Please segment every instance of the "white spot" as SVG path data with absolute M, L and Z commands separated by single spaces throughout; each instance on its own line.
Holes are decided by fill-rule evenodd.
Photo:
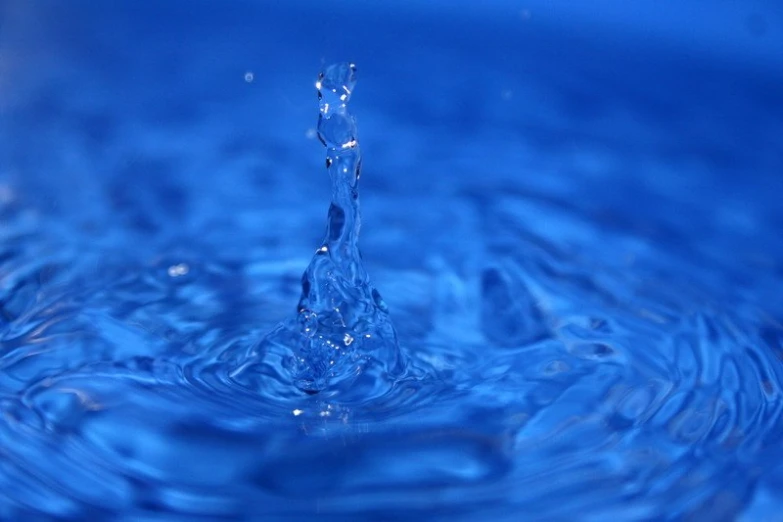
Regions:
M 305 412 L 304 411 L 300 409 L 294 409 L 292 412 L 294 416 L 298 416 Z
M 74 394 L 85 409 L 95 411 L 100 410 L 104 407 L 100 403 L 93 401 L 91 397 L 84 391 L 72 388 L 60 388 L 60 391 Z
M 354 339 L 349 333 L 345 333 L 345 335 L 343 341 L 346 346 L 349 346 L 354 340 Z
M 170 266 L 168 269 L 168 275 L 171 277 L 178 277 L 186 275 L 189 271 L 189 266 L 183 262 L 179 264 Z
M 357 140 L 354 139 L 350 141 L 343 144 L 342 143 L 342 148 L 345 149 L 352 148 L 356 147 L 357 143 Z
M 244 75 L 244 80 L 248 83 L 252 83 L 254 80 L 254 75 L 252 71 L 246 71 Z

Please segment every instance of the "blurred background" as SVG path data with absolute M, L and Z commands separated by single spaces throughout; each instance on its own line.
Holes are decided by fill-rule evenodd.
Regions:
M 634 227 L 662 241 L 677 240 L 673 228 L 741 248 L 738 254 L 766 256 L 781 247 L 758 235 L 781 227 L 778 201 L 783 193 L 781 78 L 783 74 L 783 13 L 767 2 L 685 2 L 664 6 L 651 2 L 397 2 L 393 3 L 233 1 L 116 2 L 4 0 L 0 6 L 0 95 L 3 198 L 24 198 L 20 205 L 74 224 L 160 232 L 202 234 L 232 216 L 266 213 L 285 202 L 288 221 L 301 222 L 302 230 L 285 230 L 286 243 L 296 249 L 319 241 L 328 185 L 321 174 L 322 152 L 312 137 L 316 120 L 313 79 L 323 63 L 352 59 L 359 67 L 359 90 L 354 100 L 365 156 L 366 250 L 406 233 L 416 235 L 436 230 L 443 198 L 499 190 L 545 193 L 624 227 Z M 437 233 L 410 249 L 397 242 L 400 262 L 420 265 Z M 386 212 L 375 200 L 389 197 L 429 204 Z M 276 234 L 279 230 L 261 231 L 249 216 L 250 234 Z

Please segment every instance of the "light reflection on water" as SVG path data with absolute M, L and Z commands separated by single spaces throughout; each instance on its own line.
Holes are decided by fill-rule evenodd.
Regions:
M 327 52 L 341 59 L 340 38 L 316 39 L 322 18 L 252 5 L 216 11 L 192 5 L 194 19 L 184 21 L 167 7 L 108 10 L 79 3 L 40 22 L 51 30 L 34 53 L 20 21 L 0 49 L 27 49 L 4 105 L 0 139 L 0 520 L 248 520 L 321 516 L 328 520 L 500 520 L 621 519 L 762 520 L 779 512 L 783 319 L 781 273 L 779 152 L 769 138 L 783 134 L 769 85 L 780 84 L 775 73 L 726 61 L 682 62 L 666 48 L 594 34 L 582 41 L 535 23 L 546 15 L 531 6 L 525 32 L 507 32 L 507 22 L 463 25 L 460 18 L 443 19 L 426 30 L 392 13 L 380 23 L 362 11 L 338 12 L 356 39 L 351 57 L 363 67 L 355 109 L 361 121 L 364 262 L 388 304 L 408 366 L 400 376 L 357 394 L 304 394 L 291 384 L 282 359 L 263 358 L 266 380 L 239 382 L 233 372 L 257 341 L 295 311 L 303 270 L 319 241 L 329 194 L 319 147 L 306 133 L 313 127 L 312 75 Z M 307 30 L 294 42 L 284 28 L 297 19 Z M 118 37 L 141 27 L 131 52 Z M 290 42 L 282 59 L 264 51 Z M 475 45 L 453 40 L 463 30 Z

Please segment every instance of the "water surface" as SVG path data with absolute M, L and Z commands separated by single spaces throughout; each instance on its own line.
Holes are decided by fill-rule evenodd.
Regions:
M 113 5 L 10 0 L 0 4 L 0 499 L 0 520 L 312 520 L 574 520 L 744 520 L 772 520 L 782 511 L 783 259 L 783 165 L 779 12 L 757 3 L 702 12 L 690 3 L 662 12 L 646 6 L 641 14 L 608 1 L 602 10 L 505 3 L 440 11 L 409 3 L 380 7 L 239 2 L 218 10 L 209 2 Z M 318 135 L 316 73 L 336 60 L 355 60 L 362 73 L 351 102 L 361 139 L 362 267 L 384 300 L 367 308 L 394 334 L 392 372 L 371 371 L 356 381 L 308 366 L 252 352 L 277 326 L 302 313 L 302 275 L 323 240 L 328 207 L 334 199 Z

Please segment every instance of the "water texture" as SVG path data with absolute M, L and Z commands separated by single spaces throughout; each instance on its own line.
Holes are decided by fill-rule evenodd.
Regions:
M 648 7 L 632 12 L 610 2 L 598 14 L 585 7 L 497 4 L 441 12 L 404 2 L 385 10 L 338 2 L 332 5 L 237 2 L 218 10 L 208 2 L 113 3 L 6 0 L 0 4 L 0 521 L 501 520 L 777 520 L 783 509 L 783 258 L 782 74 L 774 50 L 783 37 L 780 13 L 754 3 L 704 13 L 688 2 L 662 13 Z M 358 251 L 360 174 L 364 224 Z

